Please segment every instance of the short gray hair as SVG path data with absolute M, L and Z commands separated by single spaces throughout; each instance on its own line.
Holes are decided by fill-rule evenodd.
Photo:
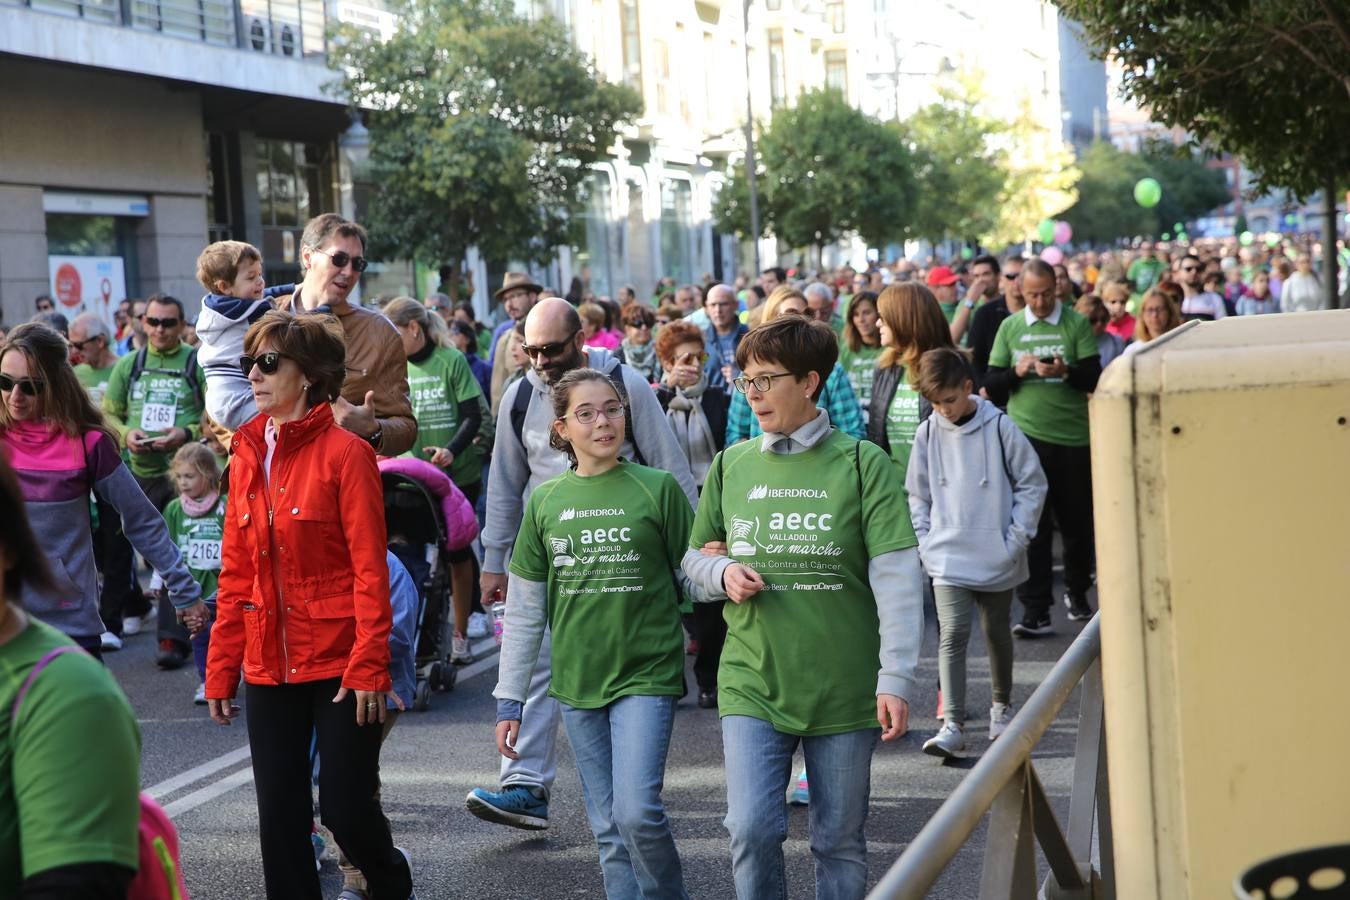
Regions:
M 111 330 L 105 321 L 95 313 L 85 312 L 76 316 L 70 324 L 71 330 L 80 325 L 83 329 L 86 339 L 92 339 L 96 337 L 103 337 L 111 344 Z
M 802 290 L 803 294 L 808 300 L 813 296 L 820 296 L 827 302 L 833 304 L 835 298 L 833 292 L 830 287 L 822 282 L 817 281 L 807 284 Z

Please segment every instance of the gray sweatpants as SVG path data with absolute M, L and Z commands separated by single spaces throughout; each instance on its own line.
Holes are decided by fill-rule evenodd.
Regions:
M 989 652 L 993 702 L 1007 704 L 1011 701 L 1013 650 L 1010 626 L 1010 614 L 1013 591 L 983 592 L 954 586 L 934 585 L 935 603 L 940 626 L 939 653 L 939 674 L 946 721 L 964 725 L 966 718 L 966 651 L 970 635 L 972 606 L 978 609 Z

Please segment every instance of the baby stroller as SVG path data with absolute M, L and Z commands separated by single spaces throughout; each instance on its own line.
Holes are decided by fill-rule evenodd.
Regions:
M 417 681 L 412 709 L 422 711 L 428 708 L 433 691 L 449 691 L 456 685 L 457 669 L 449 663 L 450 598 L 451 594 L 449 566 L 447 560 L 447 526 L 441 503 L 423 481 L 415 477 L 405 467 L 386 464 L 420 461 L 414 460 L 382 460 L 380 464 L 389 548 L 408 570 L 420 590 L 416 650 Z

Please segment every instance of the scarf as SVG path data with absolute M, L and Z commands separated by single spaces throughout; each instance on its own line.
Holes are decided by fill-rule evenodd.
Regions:
M 640 373 L 650 382 L 654 380 L 656 368 L 656 355 L 653 340 L 644 345 L 631 344 L 626 338 L 621 345 L 626 364 Z
M 199 500 L 195 500 L 186 494 L 180 494 L 179 498 L 182 509 L 190 518 L 199 518 L 210 513 L 219 499 L 219 491 L 212 491 Z
M 702 487 L 717 451 L 717 447 L 701 403 L 702 396 L 708 386 L 706 372 L 696 384 L 688 388 L 676 388 L 667 406 L 667 418 L 681 450 L 689 461 L 696 485 Z

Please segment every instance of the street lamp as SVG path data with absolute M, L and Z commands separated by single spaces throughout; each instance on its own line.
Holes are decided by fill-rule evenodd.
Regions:
M 368 163 L 370 151 L 370 138 L 368 129 L 363 124 L 358 110 L 352 109 L 350 113 L 350 123 L 348 127 L 338 138 L 339 149 L 352 169 L 354 175 Z

